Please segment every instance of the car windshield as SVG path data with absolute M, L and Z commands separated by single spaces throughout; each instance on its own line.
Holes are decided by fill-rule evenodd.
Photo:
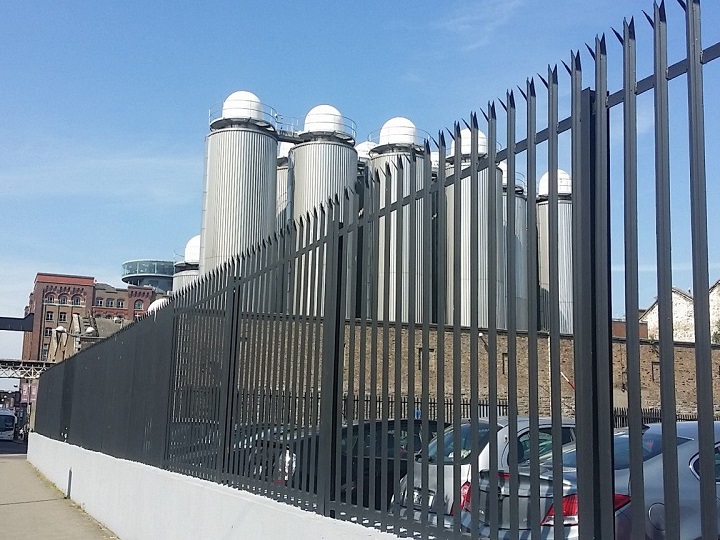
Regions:
M 615 433 L 613 441 L 614 451 L 614 470 L 620 470 L 630 468 L 630 435 L 628 430 L 623 430 Z M 645 431 L 642 436 L 643 461 L 646 461 L 662 453 L 662 434 L 658 432 Z M 576 443 L 571 443 L 562 447 L 562 460 L 563 466 L 573 468 L 577 466 L 577 462 Z M 540 456 L 540 462 L 552 463 L 552 452 L 551 450 Z M 679 446 L 690 440 L 686 438 L 677 437 L 677 445 Z
M 451 427 L 446 429 L 442 435 L 443 445 L 443 450 L 442 457 L 439 456 L 439 443 L 440 437 L 437 437 L 431 441 L 428 447 L 428 462 L 435 463 L 441 462 L 445 464 L 453 464 L 456 450 L 454 446 L 454 429 Z M 460 428 L 461 434 L 461 448 L 459 449 L 460 463 L 468 463 L 470 459 L 470 455 L 472 447 L 471 424 L 462 424 Z M 485 422 L 480 422 L 478 426 L 479 447 L 481 451 L 489 441 L 490 425 Z
M 13 416 L 7 415 L 0 415 L 0 428 L 4 430 L 9 430 L 14 428 L 15 423 L 15 419 Z

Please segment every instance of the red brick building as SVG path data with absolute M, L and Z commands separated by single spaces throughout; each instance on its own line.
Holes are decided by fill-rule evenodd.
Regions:
M 24 314 L 34 313 L 33 331 L 24 334 L 22 354 L 22 360 L 47 361 L 54 329 L 61 325 L 68 329 L 74 315 L 83 318 L 120 318 L 126 321 L 132 321 L 145 314 L 149 306 L 157 297 L 158 293 L 150 287 L 140 287 L 131 285 L 126 289 L 119 289 L 107 284 L 97 283 L 93 277 L 44 273 L 38 273 Z

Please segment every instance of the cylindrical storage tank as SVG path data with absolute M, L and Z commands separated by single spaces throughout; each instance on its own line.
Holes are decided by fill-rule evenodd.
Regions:
M 573 327 L 572 226 L 572 186 L 570 174 L 558 168 L 558 282 L 560 330 L 560 334 L 573 334 Z M 539 282 L 540 288 L 540 327 L 544 330 L 550 330 L 550 245 L 549 216 L 549 174 L 545 173 L 541 178 L 538 187 L 538 199 L 537 208 L 538 230 Z
M 515 191 L 515 224 L 514 228 L 515 244 L 515 291 L 516 329 L 522 331 L 528 331 L 528 285 L 527 276 L 528 260 L 527 256 L 528 236 L 527 213 L 527 197 L 525 187 L 518 178 L 513 182 L 508 183 L 507 172 L 507 164 L 504 160 L 498 165 L 502 172 L 503 186 L 503 252 L 505 261 L 508 261 L 507 252 L 507 239 L 508 215 L 507 206 L 509 185 L 513 186 Z M 512 303 L 512 298 L 507 301 Z M 506 306 L 509 310 L 509 302 Z
M 173 275 L 173 293 L 176 294 L 180 293 L 184 288 L 190 285 L 196 281 L 199 276 L 199 269 L 194 269 L 192 270 L 188 270 L 177 272 Z
M 425 306 L 423 300 L 423 267 L 425 254 L 423 248 L 423 201 L 415 201 L 416 214 L 415 255 L 414 262 L 415 290 L 411 291 L 409 286 L 410 270 L 409 248 L 410 242 L 410 217 L 409 206 L 402 206 L 402 237 L 398 239 L 397 222 L 397 210 L 379 218 L 377 232 L 373 241 L 377 243 L 378 255 L 377 292 L 377 317 L 384 321 L 386 308 L 388 320 L 395 322 L 399 316 L 402 322 L 409 322 L 409 299 L 412 294 L 415 298 L 415 322 L 420 322 L 430 314 L 430 306 Z M 411 153 L 414 148 L 416 155 L 416 190 L 423 189 L 424 166 L 424 150 L 416 128 L 410 120 L 397 116 L 387 121 L 379 131 L 379 144 L 370 153 L 373 178 L 377 173 L 379 181 L 372 196 L 374 206 L 382 210 L 385 206 L 385 189 L 389 187 L 391 204 L 397 201 L 398 182 L 402 184 L 402 197 L 410 196 L 411 180 Z M 397 306 L 397 291 L 398 263 L 401 271 L 401 305 Z M 386 269 L 389 261 L 389 288 L 385 291 Z M 385 246 L 386 227 L 389 227 L 389 246 Z M 403 167 L 401 177 L 397 166 L 398 159 L 402 160 Z M 386 178 L 386 170 L 389 166 L 390 176 Z M 389 259 L 386 263 L 386 251 Z
M 220 117 L 212 121 L 206 143 L 206 173 L 201 240 L 200 273 L 207 273 L 269 236 L 276 228 L 276 208 L 277 140 L 273 114 L 264 107 L 256 96 L 248 92 L 235 92 L 225 100 Z
M 182 260 L 175 263 L 175 271 L 173 275 L 173 294 L 176 295 L 183 289 L 195 281 L 199 275 L 200 247 L 201 239 L 201 235 L 196 235 L 189 240 L 186 244 L 184 252 L 184 256 Z
M 296 144 L 291 150 L 289 156 L 289 166 L 292 188 L 292 218 L 296 221 L 305 218 L 305 227 L 310 227 L 313 235 L 310 241 L 318 239 L 323 232 L 317 229 L 318 225 L 311 217 L 314 210 L 327 203 L 328 199 L 341 193 L 347 188 L 353 188 L 357 179 L 358 154 L 354 146 L 355 131 L 353 122 L 343 117 L 337 109 L 329 105 L 321 105 L 313 108 L 306 116 L 303 131 L 300 135 L 302 142 Z M 324 302 L 324 277 L 329 263 L 324 254 L 322 268 L 310 268 L 311 272 L 319 271 L 308 290 L 312 292 L 321 291 L 320 298 L 308 298 L 302 313 L 312 315 L 316 313 L 321 314 Z M 301 257 L 296 273 L 296 294 L 301 294 L 308 286 L 301 287 L 299 280 L 304 276 L 303 265 L 311 260 L 307 254 Z M 353 216 L 341 216 L 342 221 L 348 221 Z M 316 264 L 318 252 L 315 252 L 313 264 Z
M 495 184 L 496 195 L 495 204 L 496 225 L 494 229 L 497 247 L 496 274 L 496 318 L 497 328 L 503 329 L 507 327 L 506 308 L 506 261 L 504 246 L 502 172 L 499 167 L 494 167 L 494 174 L 490 176 L 487 169 L 479 172 L 475 177 L 469 176 L 460 180 L 460 230 L 455 232 L 454 223 L 456 206 L 454 201 L 456 184 L 446 188 L 446 213 L 447 219 L 446 238 L 446 320 L 448 324 L 454 324 L 455 305 L 454 300 L 455 278 L 454 273 L 455 265 L 459 263 L 460 273 L 460 290 L 461 304 L 459 307 L 461 326 L 469 326 L 471 322 L 471 310 L 476 306 L 478 310 L 478 324 L 480 328 L 488 328 L 489 324 L 490 259 L 489 240 L 492 229 L 488 224 L 490 207 L 489 195 L 491 177 Z M 478 181 L 478 245 L 473 247 L 471 243 L 470 216 L 471 210 L 471 181 Z M 465 128 L 461 133 L 462 170 L 470 166 L 471 140 L 471 131 Z M 478 256 L 478 297 L 476 302 L 471 296 L 471 256 Z M 450 145 L 449 157 L 445 165 L 447 175 L 454 174 L 453 160 L 456 149 L 455 140 Z M 487 140 L 483 132 L 478 132 L 478 156 L 487 155 Z M 456 235 L 460 235 L 460 253 L 456 255 L 454 246 Z
M 286 142 L 281 142 L 278 147 L 276 191 L 276 212 L 277 230 L 283 229 L 292 219 L 292 207 L 290 179 L 289 172 L 289 153 L 294 144 Z
M 352 188 L 356 182 L 358 154 L 354 147 L 354 130 L 335 108 L 328 105 L 321 105 L 312 109 L 307 115 L 305 121 L 305 129 L 301 135 L 303 141 L 295 145 L 290 152 L 289 158 L 293 182 L 293 219 L 297 220 L 346 188 Z

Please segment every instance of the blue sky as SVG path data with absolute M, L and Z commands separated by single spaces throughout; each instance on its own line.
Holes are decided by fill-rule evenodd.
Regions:
M 330 103 L 356 122 L 359 141 L 396 114 L 410 117 L 419 128 L 434 133 L 479 109 L 531 75 L 547 72 L 547 64 L 569 59 L 570 50 L 582 47 L 598 33 L 621 28 L 623 17 L 638 16 L 640 76 L 648 74 L 652 36 L 641 10 L 652 11 L 651 1 L 622 2 L 607 0 L 494 0 L 427 2 L 216 1 L 212 2 L 82 1 L 67 3 L 45 0 L 0 2 L 0 119 L 0 315 L 21 316 L 37 272 L 83 274 L 119 286 L 122 261 L 137 258 L 177 259 L 189 237 L 199 233 L 203 183 L 204 138 L 208 130 L 207 111 L 235 90 L 250 90 L 283 115 L 302 118 L 315 104 Z M 671 62 L 683 57 L 682 11 L 676 2 L 669 2 Z M 718 2 L 705 1 L 704 46 L 719 41 L 718 30 L 707 22 L 720 20 Z M 689 289 L 687 242 L 680 229 L 677 284 Z M 20 357 L 20 334 L 0 333 L 0 357 Z M 611 69 L 611 91 L 620 87 L 619 46 L 610 33 L 608 45 L 616 63 Z M 640 137 L 652 137 L 652 103 L 641 102 Z M 718 88 L 720 65 L 706 68 L 706 88 Z M 640 305 L 653 301 L 652 272 L 644 272 L 642 280 L 649 282 Z M 708 130 L 720 131 L 717 105 L 708 109 Z M 711 284 L 720 276 L 717 252 L 711 254 Z M 671 98 L 684 103 L 683 82 L 673 87 Z M 679 211 L 687 212 L 686 195 L 677 193 Z M 710 175 L 712 197 L 718 198 L 717 178 Z M 647 252 L 641 263 L 654 265 L 653 255 Z M 620 280 L 622 260 L 612 259 Z M 590 69 L 590 57 L 583 52 L 584 64 Z M 622 305 L 613 307 L 614 313 L 622 315 Z

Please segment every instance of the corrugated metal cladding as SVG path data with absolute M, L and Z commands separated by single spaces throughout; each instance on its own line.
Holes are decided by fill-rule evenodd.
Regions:
M 397 232 L 397 212 L 392 212 L 389 217 L 380 217 L 377 231 L 378 253 L 378 318 L 383 320 L 385 316 L 385 301 L 388 302 L 389 321 L 395 321 L 399 315 L 402 322 L 409 322 L 409 296 L 414 293 L 416 310 L 415 322 L 421 322 L 426 314 L 430 316 L 430 306 L 423 306 L 423 274 L 425 254 L 423 250 L 423 200 L 416 201 L 416 226 L 415 243 L 416 255 L 414 260 L 416 287 L 412 293 L 409 288 L 410 266 L 409 254 L 410 236 L 410 215 L 409 206 L 402 207 L 402 236 L 400 249 Z M 373 156 L 371 162 L 373 175 L 378 171 L 380 182 L 374 195 L 377 207 L 381 209 L 385 207 L 386 165 L 390 166 L 390 180 L 391 202 L 397 201 L 397 182 L 402 181 L 404 197 L 410 195 L 410 153 L 394 149 L 388 152 Z M 389 248 L 389 291 L 384 291 L 385 273 L 385 232 L 386 220 L 389 220 L 390 233 Z M 423 188 L 424 161 L 422 153 L 416 153 L 416 185 L 418 190 Z M 402 306 L 397 306 L 396 293 L 398 256 L 400 261 L 402 276 Z M 403 160 L 403 175 L 400 179 L 397 165 L 398 157 Z
M 344 188 L 354 186 L 357 176 L 357 151 L 350 145 L 338 142 L 326 140 L 314 140 L 295 145 L 291 150 L 289 159 L 292 170 L 293 188 L 292 202 L 293 210 L 293 219 L 297 220 L 323 203 L 330 197 L 341 192 Z
M 291 192 L 288 184 L 289 180 L 288 167 L 288 162 L 287 158 L 282 158 L 278 160 L 277 170 L 276 191 L 276 226 L 278 230 L 286 226 L 292 217 L 289 211 L 288 206 L 290 202 L 289 195 Z
M 515 192 L 515 224 L 514 228 L 515 244 L 515 273 L 516 295 L 515 300 L 516 304 L 516 330 L 528 331 L 528 291 L 527 270 L 528 266 L 527 249 L 528 236 L 527 215 L 527 199 L 525 193 Z M 503 193 L 503 252 L 504 260 L 507 260 L 507 230 L 508 224 L 507 215 L 507 202 L 508 196 L 506 188 Z M 534 228 L 531 234 L 535 234 Z
M 455 207 L 454 202 L 454 185 L 446 188 L 447 228 L 445 237 L 447 254 L 446 265 L 446 319 L 449 325 L 454 323 L 454 269 L 456 264 L 460 264 L 461 281 L 459 285 L 461 294 L 460 317 L 460 325 L 469 326 L 472 306 L 476 304 L 478 311 L 478 323 L 480 328 L 488 328 L 489 320 L 489 267 L 491 256 L 489 252 L 489 236 L 491 230 L 488 224 L 489 206 L 489 182 L 487 170 L 478 173 L 478 247 L 473 249 L 470 242 L 471 176 L 461 180 L 461 224 L 459 233 L 454 230 Z M 497 196 L 495 201 L 497 221 L 494 233 L 497 239 L 497 311 L 497 328 L 506 328 L 507 323 L 506 310 L 506 259 L 504 255 L 504 241 L 502 183 L 502 170 L 496 169 L 495 179 Z M 472 301 L 470 294 L 470 255 L 475 252 L 478 257 L 478 297 L 477 302 Z M 455 254 L 454 239 L 456 234 L 460 235 L 460 254 Z M 453 174 L 453 170 L 449 167 L 447 174 Z
M 317 139 L 295 145 L 289 152 L 289 174 L 292 185 L 291 205 L 292 219 L 296 221 L 322 205 L 331 197 L 354 185 L 357 179 L 357 152 L 352 145 L 328 139 Z M 326 253 L 323 253 L 323 268 L 308 268 L 315 274 L 310 279 L 312 283 L 309 290 L 314 291 L 320 290 L 321 294 L 319 301 L 315 298 L 308 298 L 301 313 L 306 315 L 322 314 L 325 294 L 324 278 L 327 266 Z M 310 256 L 304 255 L 297 266 L 295 290 L 297 294 L 301 294 L 300 280 L 304 274 L 304 264 L 310 264 Z M 355 289 L 352 283 L 347 283 L 348 294 Z M 319 254 L 316 250 L 313 256 L 316 262 Z M 319 238 L 319 230 L 313 237 Z M 305 226 L 315 226 L 312 222 Z M 347 220 L 350 216 L 342 218 Z
M 565 334 L 573 334 L 573 294 L 572 271 L 572 200 L 561 197 L 558 208 L 558 266 L 559 270 L 558 281 L 560 324 L 560 333 Z M 550 310 L 549 287 L 550 282 L 549 261 L 549 200 L 542 200 L 537 203 L 539 275 L 540 293 L 540 325 L 543 330 L 549 329 L 550 321 Z
M 207 152 L 206 192 L 204 204 L 200 267 L 201 273 L 207 273 L 276 231 L 276 179 L 277 141 L 273 134 L 250 127 L 233 127 L 212 132 L 208 135 Z
M 189 285 L 193 283 L 199 276 L 199 270 L 185 270 L 187 271 L 178 272 L 173 275 L 173 293 L 177 294 L 180 290 Z

